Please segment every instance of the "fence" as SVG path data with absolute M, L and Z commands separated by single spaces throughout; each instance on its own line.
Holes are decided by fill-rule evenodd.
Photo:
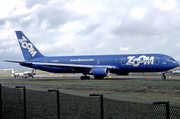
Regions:
M 105 98 L 103 98 L 103 95 L 92 94 L 89 96 L 85 97 L 68 94 L 62 93 L 57 90 L 50 90 L 44 91 L 30 90 L 23 87 L 18 86 L 14 88 L 7 87 L 1 86 L 0 107 L 1 119 L 33 119 L 31 118 L 40 119 L 55 119 L 59 118 L 64 119 L 98 119 L 102 118 L 109 119 L 145 119 L 143 118 L 152 119 L 180 119 L 180 106 L 176 105 L 172 105 L 167 102 L 155 102 L 150 104 L 130 102 L 116 100 Z

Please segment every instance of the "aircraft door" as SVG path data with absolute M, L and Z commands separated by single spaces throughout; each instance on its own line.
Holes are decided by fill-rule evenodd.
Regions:
M 100 64 L 100 60 L 97 60 L 97 64 Z
M 44 60 L 44 63 L 48 63 L 48 61 L 46 60 Z M 46 67 L 50 67 L 48 66 L 43 66 Z
M 121 65 L 125 65 L 125 58 L 121 58 Z
M 155 65 L 159 65 L 159 57 L 155 57 Z

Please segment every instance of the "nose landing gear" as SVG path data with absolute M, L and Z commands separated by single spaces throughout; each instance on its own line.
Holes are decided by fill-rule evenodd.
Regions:
M 166 79 L 166 75 L 164 71 L 162 74 L 162 79 Z

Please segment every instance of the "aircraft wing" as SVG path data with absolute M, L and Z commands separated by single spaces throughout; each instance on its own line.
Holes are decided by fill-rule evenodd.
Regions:
M 90 65 L 76 64 L 69 64 L 55 63 L 47 63 L 35 62 L 31 62 L 19 61 L 5 60 L 3 60 L 7 62 L 20 63 L 28 64 L 37 65 L 41 65 L 48 66 L 53 67 L 51 66 L 58 67 L 62 67 L 77 68 L 86 68 L 91 69 L 97 67 L 104 67 L 112 69 L 116 67 L 115 66 L 105 65 Z
M 33 64 L 30 62 L 19 61 L 7 60 L 2 60 L 6 62 L 7 62 L 20 63 Z

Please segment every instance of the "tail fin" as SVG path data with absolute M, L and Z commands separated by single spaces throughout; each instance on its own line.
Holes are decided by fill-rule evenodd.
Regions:
M 40 57 L 44 57 L 38 50 L 30 41 L 23 33 L 22 31 L 15 31 L 16 33 L 17 39 L 18 37 L 19 44 L 20 46 L 25 60 L 27 60 Z
M 16 75 L 15 74 L 13 67 L 11 70 L 12 72 L 12 76 Z
M 14 71 L 14 68 L 10 70 L 12 70 L 12 75 L 10 76 L 14 76 L 12 77 L 16 78 L 16 75 Z

